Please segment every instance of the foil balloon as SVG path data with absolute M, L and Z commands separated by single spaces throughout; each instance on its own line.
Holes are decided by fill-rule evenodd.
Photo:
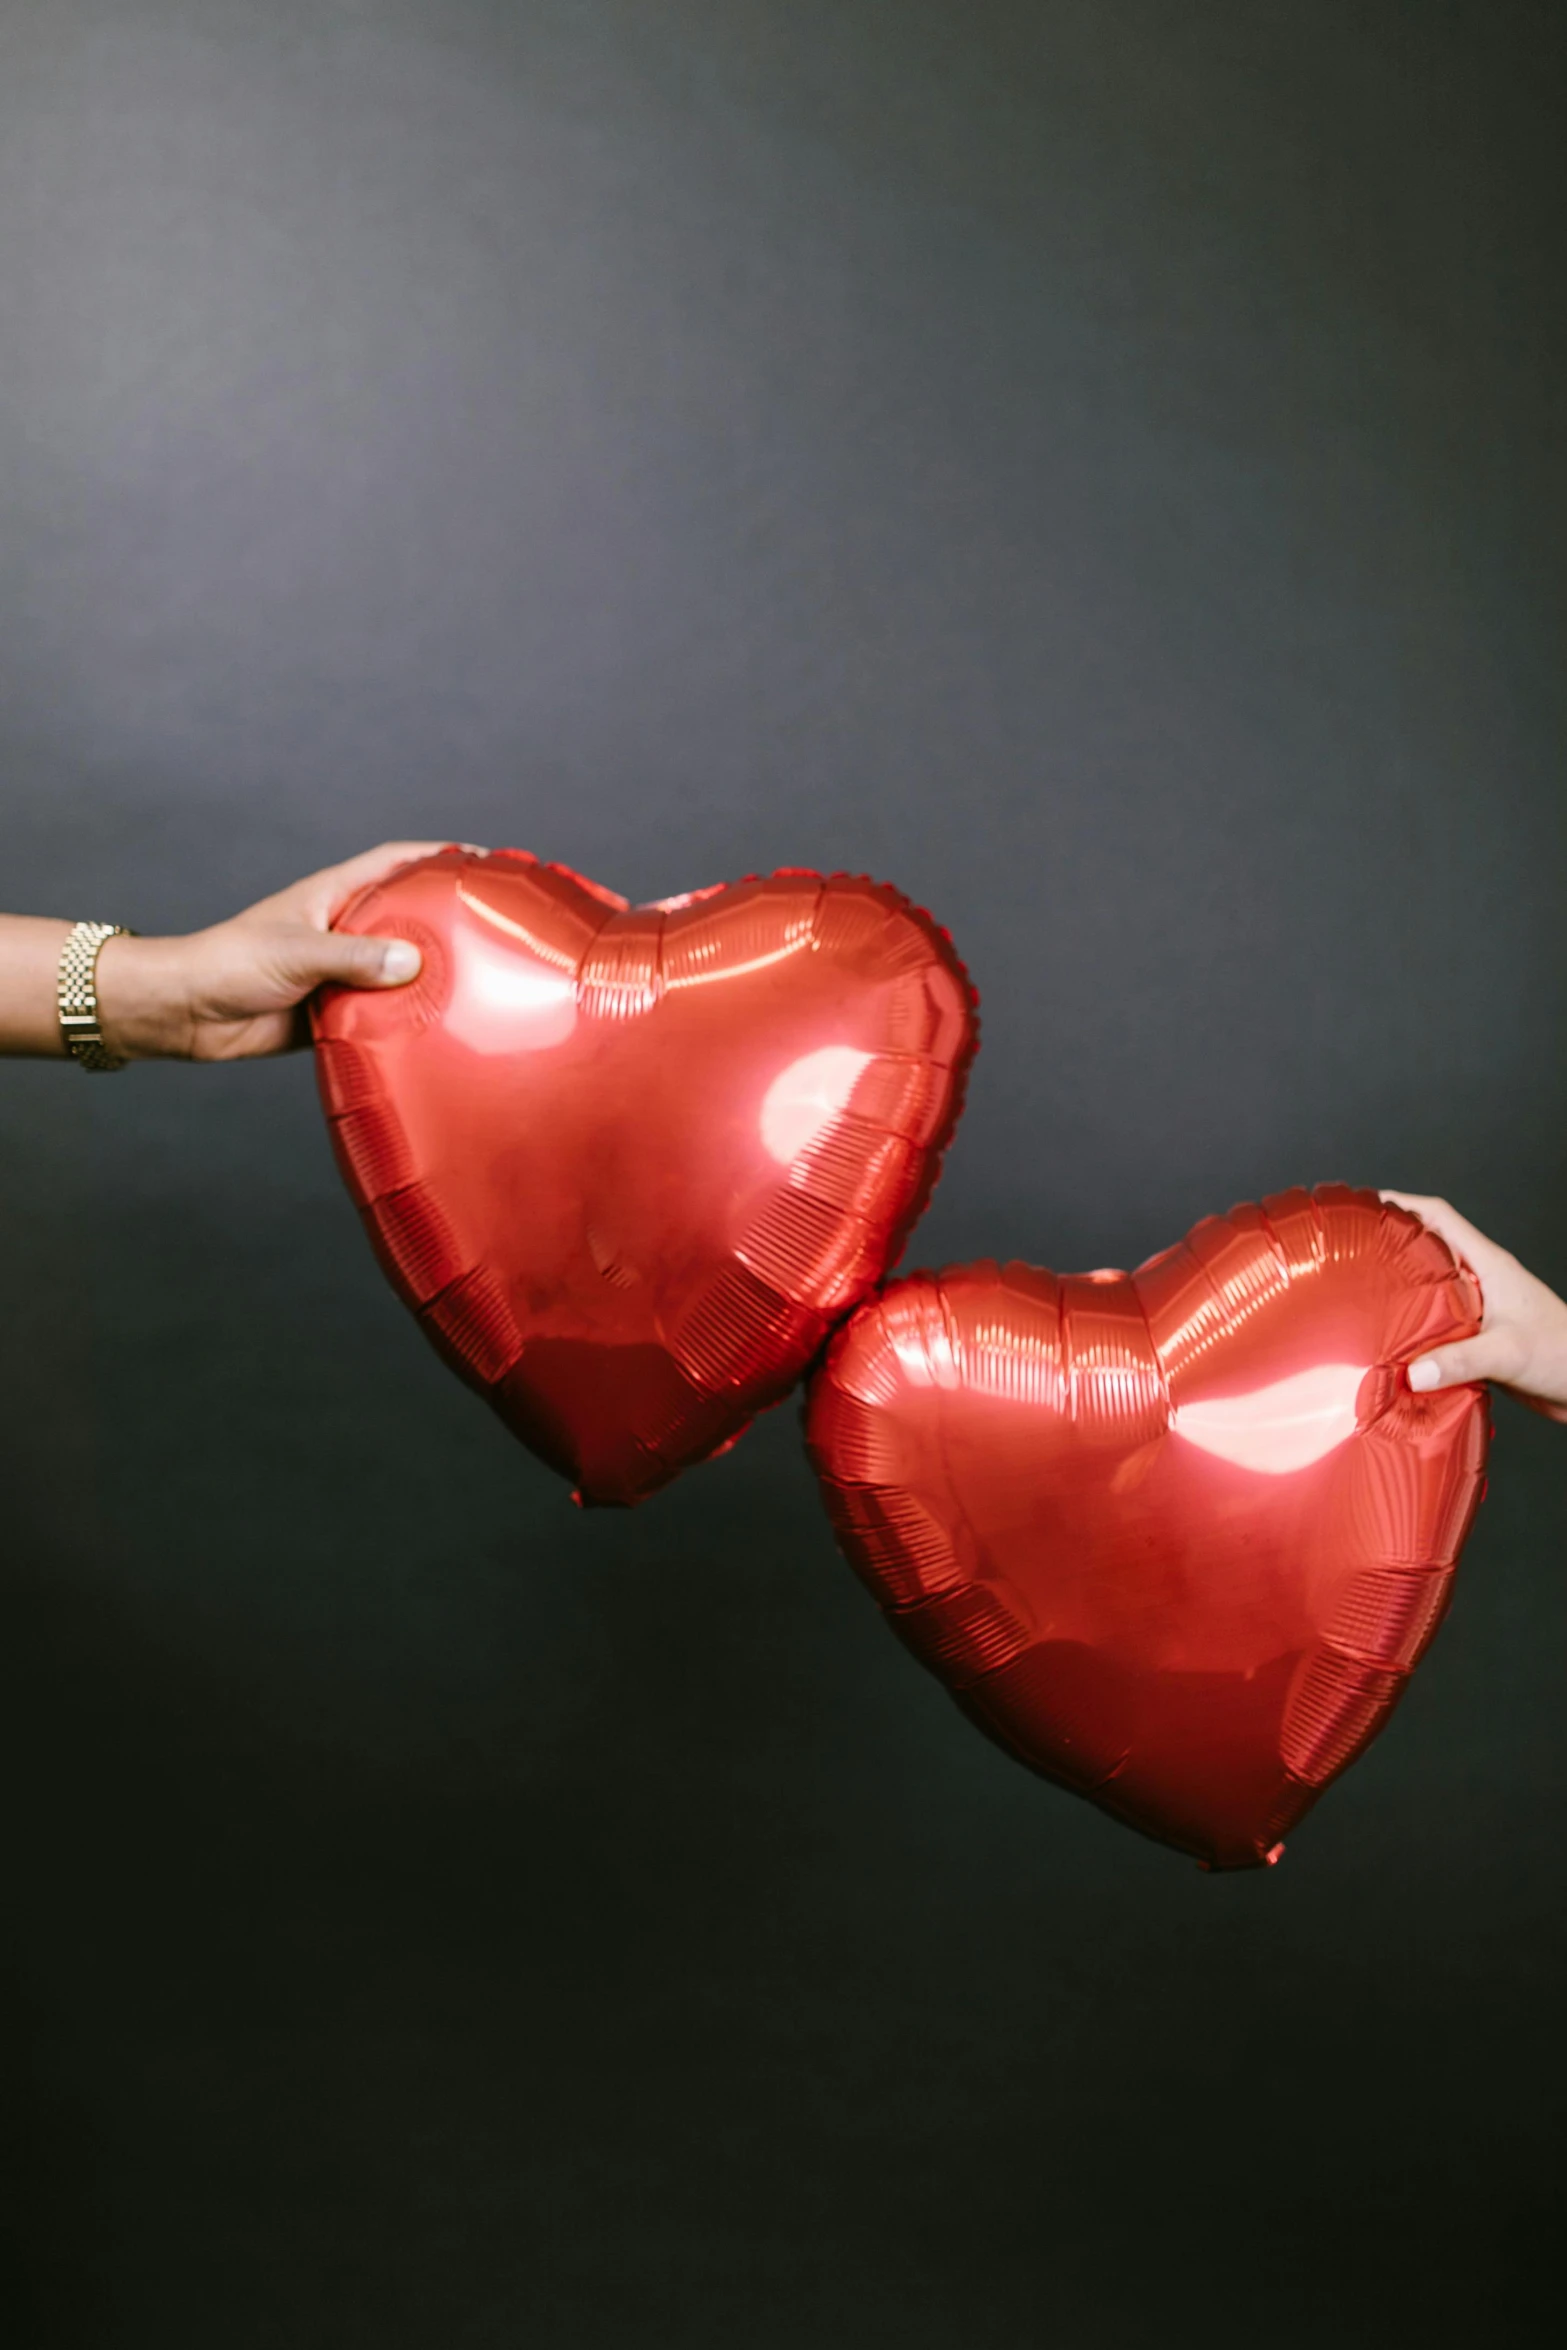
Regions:
M 1455 1563 L 1482 1490 L 1489 1418 L 1482 1388 L 1413 1394 L 1403 1368 L 1421 1351 L 1476 1331 L 1480 1293 L 1441 1239 L 1373 1193 L 1327 1185 L 1236 1208 L 1137 1270 L 1061 1278 L 1024 1264 L 981 1263 L 897 1282 L 839 1332 L 808 1396 L 807 1438 L 843 1548 L 903 1639 L 980 1727 L 1026 1765 L 1215 1869 L 1276 1860 L 1284 1837 L 1386 1723 L 1447 1606 Z
M 316 1011 L 318 1079 L 339 1164 L 388 1278 L 446 1359 L 587 1502 L 631 1503 L 733 1441 L 756 1411 L 789 1391 L 837 1321 L 885 1274 L 926 1201 L 956 1119 L 976 1036 L 974 997 L 945 932 L 891 888 L 793 870 L 642 907 L 525 853 L 447 850 L 409 865 L 353 900 L 337 927 L 412 940 L 423 953 L 421 976 L 403 990 L 329 992 Z

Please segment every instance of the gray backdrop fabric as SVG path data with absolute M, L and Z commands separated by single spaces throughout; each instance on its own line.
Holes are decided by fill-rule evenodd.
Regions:
M 1545 4 L 922 0 L 3 0 L 0 50 L 0 904 L 189 927 L 383 836 L 430 832 L 535 848 L 642 899 L 785 862 L 891 878 L 950 925 L 984 999 L 970 1107 L 911 1262 L 991 1254 L 1128 1266 L 1235 1199 L 1323 1178 L 1440 1190 L 1565 1285 L 1563 15 Z M 1392 1728 L 1262 1877 L 1211 1880 L 1007 1763 L 896 1645 L 834 1552 L 787 1408 L 638 1513 L 586 1515 L 436 1363 L 379 1278 L 331 1167 L 306 1061 L 250 1071 L 0 1072 L 0 1727 L 6 1766 L 0 2120 L 12 2343 L 828 2350 L 1530 2342 L 1555 2281 L 1561 2159 L 1566 1436 L 1507 1404 L 1454 1612 Z

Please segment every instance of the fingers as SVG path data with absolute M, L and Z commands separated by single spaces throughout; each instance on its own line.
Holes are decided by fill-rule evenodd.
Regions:
M 383 843 L 342 863 L 313 873 L 247 909 L 238 921 L 301 922 L 317 929 L 327 929 L 352 898 L 402 867 L 454 845 L 440 840 L 402 840 Z M 456 844 L 475 854 L 486 853 L 470 844 Z
M 1505 1384 L 1517 1371 L 1517 1347 L 1506 1333 L 1484 1332 L 1477 1336 L 1433 1351 L 1411 1362 L 1407 1375 L 1411 1391 L 1425 1393 L 1493 1378 Z
M 1384 1189 L 1379 1196 L 1413 1214 L 1445 1240 L 1453 1250 L 1478 1270 L 1476 1250 L 1482 1254 L 1496 1246 L 1443 1198 L 1423 1195 L 1411 1195 Z
M 409 941 L 301 929 L 280 941 L 274 955 L 279 974 L 300 997 L 327 983 L 367 988 L 398 987 L 417 977 L 422 962 L 418 948 Z
M 1450 1347 L 1437 1350 L 1412 1362 L 1408 1368 L 1408 1384 L 1415 1393 L 1431 1392 L 1485 1377 L 1484 1369 L 1473 1361 L 1478 1342 L 1460 1342 Z
M 453 844 L 441 841 L 399 841 L 381 844 L 311 878 L 315 883 L 329 885 L 323 894 L 326 909 L 325 918 L 330 923 L 352 896 L 387 877 L 401 866 L 438 853 Z
M 1428 1393 L 1488 1379 L 1505 1380 L 1515 1368 L 1516 1347 L 1509 1333 L 1486 1328 L 1476 1336 L 1435 1350 L 1410 1362 L 1407 1373 L 1410 1389 L 1416 1393 Z M 1488 1272 L 1499 1253 L 1492 1243 L 1442 1198 L 1383 1189 L 1379 1196 L 1411 1213 L 1443 1239 L 1460 1259 L 1476 1272 Z
M 1407 1374 L 1410 1390 L 1421 1394 L 1488 1379 L 1554 1419 L 1567 1414 L 1567 1304 L 1509 1253 L 1480 1233 L 1442 1199 L 1384 1191 L 1381 1196 L 1417 1215 L 1465 1260 L 1484 1290 L 1484 1324 L 1479 1334 L 1430 1351 L 1410 1363 Z

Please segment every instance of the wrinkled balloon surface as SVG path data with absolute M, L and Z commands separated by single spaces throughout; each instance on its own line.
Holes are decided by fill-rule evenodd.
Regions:
M 1061 1278 L 1024 1264 L 981 1263 L 897 1282 L 838 1333 L 808 1399 L 808 1440 L 843 1548 L 900 1634 L 978 1724 L 1019 1759 L 1132 1825 L 1221 1869 L 1261 1863 L 1386 1721 L 1447 1606 L 1454 1565 L 1482 1490 L 1489 1417 L 1481 1388 L 1412 1394 L 1403 1369 L 1416 1354 L 1478 1328 L 1479 1290 L 1439 1237 L 1373 1193 L 1331 1186 L 1287 1193 L 1206 1221 L 1137 1271 Z
M 757 1410 L 788 1392 L 832 1328 L 884 1275 L 925 1203 L 957 1116 L 976 1033 L 973 996 L 946 935 L 895 891 L 862 879 L 789 871 L 638 909 L 566 870 L 509 850 L 481 856 L 453 849 L 410 865 L 354 900 L 337 927 L 414 941 L 424 957 L 420 978 L 402 990 L 331 992 L 317 1011 L 317 1073 L 339 1163 L 388 1277 L 446 1358 L 587 1501 L 630 1503 L 731 1442 Z

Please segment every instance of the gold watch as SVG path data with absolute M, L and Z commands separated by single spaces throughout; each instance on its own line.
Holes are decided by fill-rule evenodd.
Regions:
M 57 983 L 57 1009 L 62 1037 L 69 1053 L 86 1071 L 97 1073 L 116 1072 L 127 1065 L 126 1059 L 107 1048 L 101 1032 L 96 980 L 97 957 L 106 940 L 117 935 L 137 935 L 126 926 L 86 921 L 74 925 L 61 953 Z

